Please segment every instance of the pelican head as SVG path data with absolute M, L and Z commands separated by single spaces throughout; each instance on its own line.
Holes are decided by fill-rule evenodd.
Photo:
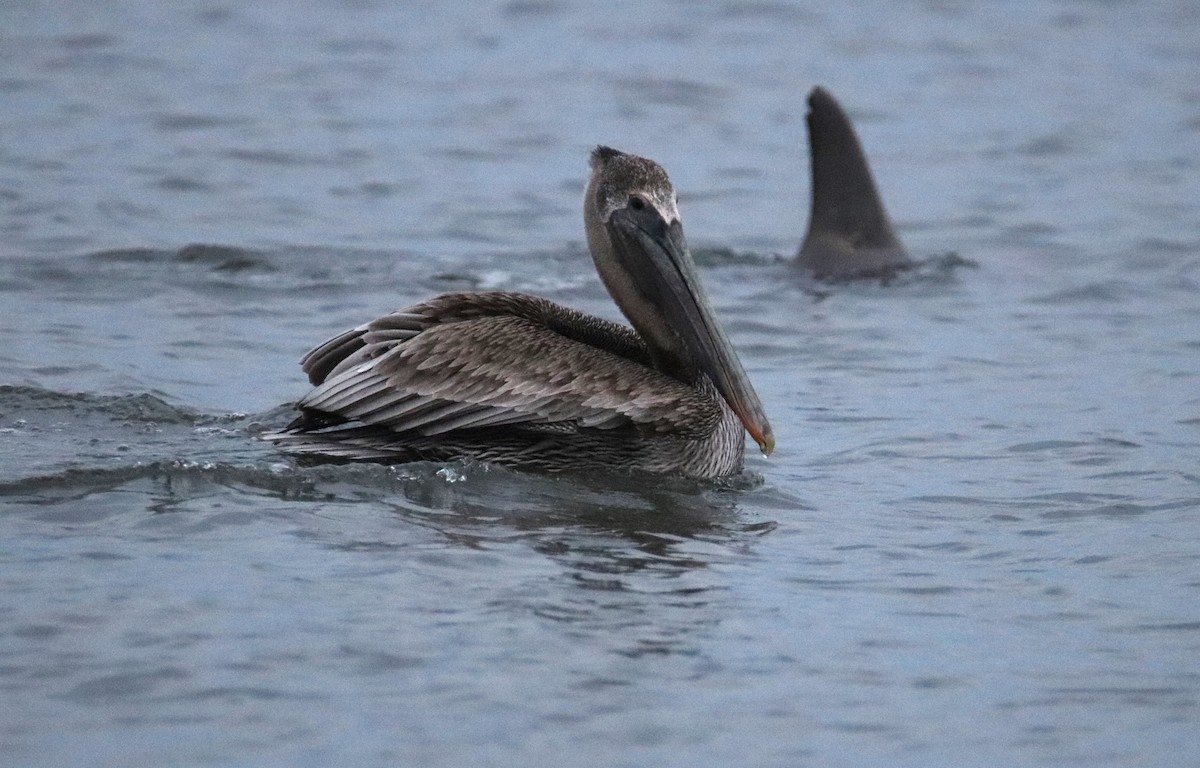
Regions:
M 585 194 L 584 216 L 589 248 L 598 271 L 610 295 L 647 344 L 657 367 L 667 374 L 687 381 L 705 373 L 764 453 L 769 454 L 774 448 L 774 437 L 760 401 L 726 335 L 717 322 L 701 286 L 685 240 L 675 192 L 663 168 L 651 160 L 600 145 L 591 153 L 591 173 Z

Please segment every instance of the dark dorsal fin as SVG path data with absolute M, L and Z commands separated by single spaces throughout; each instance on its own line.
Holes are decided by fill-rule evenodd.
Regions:
M 880 198 L 866 159 L 850 119 L 830 93 L 817 86 L 808 97 L 809 110 L 806 117 L 809 134 L 812 180 L 812 204 L 808 230 L 796 263 L 823 278 L 847 278 L 885 275 L 912 264 L 896 235 Z

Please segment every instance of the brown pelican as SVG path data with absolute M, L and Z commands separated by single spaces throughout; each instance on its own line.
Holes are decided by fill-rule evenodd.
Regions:
M 675 193 L 664 170 L 654 161 L 602 146 L 593 150 L 583 209 L 588 245 L 601 280 L 633 328 L 561 306 L 543 298 L 511 292 L 446 293 L 340 334 L 311 350 L 300 363 L 316 388 L 296 404 L 302 415 L 272 439 L 289 452 L 348 459 L 395 462 L 471 458 L 514 467 L 548 471 L 623 468 L 710 478 L 741 471 L 745 429 L 768 454 L 775 440 L 757 395 L 706 300 L 685 241 Z
M 895 233 L 878 192 L 866 159 L 850 119 L 830 93 L 818 86 L 808 96 L 809 110 L 806 117 L 809 134 L 812 186 L 811 212 L 808 230 L 795 263 L 822 279 L 850 279 L 862 277 L 886 277 L 914 265 Z

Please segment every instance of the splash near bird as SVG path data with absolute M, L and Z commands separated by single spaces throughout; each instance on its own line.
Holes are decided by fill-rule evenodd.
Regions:
M 584 198 L 584 220 L 589 248 L 599 276 L 632 328 L 562 306 L 543 298 L 513 292 L 464 292 L 443 294 L 342 333 L 311 350 L 300 363 L 315 388 L 296 404 L 301 415 L 271 439 L 288 452 L 341 459 L 395 462 L 470 458 L 521 469 L 565 471 L 623 468 L 711 479 L 741 471 L 746 431 L 766 454 L 774 448 L 774 436 L 758 397 L 703 293 L 683 232 L 675 192 L 664 170 L 653 161 L 600 145 L 591 154 L 591 172 Z
M 812 185 L 812 203 L 808 230 L 795 263 L 820 279 L 843 280 L 861 278 L 889 277 L 914 265 L 896 234 L 879 195 L 866 158 L 849 117 L 830 93 L 817 86 L 808 97 L 809 110 L 806 117 L 809 134 Z

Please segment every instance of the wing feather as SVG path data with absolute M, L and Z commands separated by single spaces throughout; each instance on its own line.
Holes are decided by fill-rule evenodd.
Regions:
M 688 435 L 709 432 L 721 420 L 721 409 L 712 397 L 649 366 L 647 352 L 631 329 L 535 297 L 498 292 L 446 294 L 339 334 L 311 351 L 301 360 L 305 370 L 318 386 L 299 403 L 299 407 L 390 430 L 397 435 L 440 435 L 457 430 L 512 425 L 542 428 L 605 430 L 628 428 L 657 433 Z
M 302 369 L 308 376 L 311 384 L 318 385 L 323 383 L 337 366 L 363 347 L 363 337 L 369 326 L 363 325 L 339 334 L 311 350 L 302 357 L 300 363 Z

